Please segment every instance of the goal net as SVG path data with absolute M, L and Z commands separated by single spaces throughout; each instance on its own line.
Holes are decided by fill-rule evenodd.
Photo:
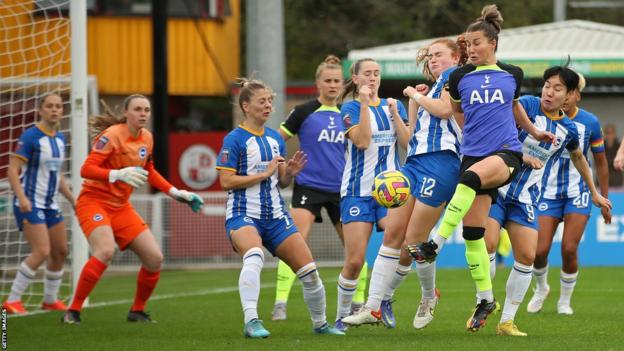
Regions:
M 70 0 L 14 0 L 12 1 L 0 1 L 0 297 L 3 301 L 8 295 L 18 267 L 31 251 L 23 235 L 18 231 L 13 212 L 13 193 L 8 182 L 7 175 L 10 155 L 15 149 L 18 139 L 24 130 L 30 127 L 38 120 L 37 105 L 41 98 L 51 92 L 61 95 L 64 102 L 64 115 L 60 122 L 60 130 L 65 136 L 68 142 L 66 161 L 63 165 L 63 175 L 70 181 L 71 158 L 69 149 L 73 148 L 71 126 L 72 101 L 71 34 L 69 14 Z M 38 309 L 43 299 L 43 278 L 44 262 L 37 272 L 37 278 L 22 297 L 22 301 L 28 310 Z M 73 216 L 68 203 L 59 195 L 57 199 L 62 208 L 68 230 L 68 242 L 71 242 Z M 69 296 L 71 285 L 71 267 L 66 265 L 60 297 L 66 300 Z M 97 100 L 96 84 L 93 80 L 90 85 L 93 92 L 93 98 Z

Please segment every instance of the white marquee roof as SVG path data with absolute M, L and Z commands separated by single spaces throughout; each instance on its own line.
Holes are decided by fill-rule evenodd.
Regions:
M 569 20 L 565 21 L 528 26 L 502 30 L 499 36 L 499 45 L 497 57 L 503 60 L 511 60 L 560 59 L 565 57 L 569 54 L 574 59 L 601 59 L 624 58 L 624 27 L 582 20 Z M 379 60 L 413 60 L 416 56 L 417 50 L 431 42 L 436 38 L 349 51 L 348 60 L 356 60 L 362 58 L 369 57 Z M 457 38 L 456 34 L 447 38 Z

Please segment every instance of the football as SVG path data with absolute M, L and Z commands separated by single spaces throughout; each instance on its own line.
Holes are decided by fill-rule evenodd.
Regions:
M 376 201 L 382 206 L 388 208 L 394 208 L 402 206 L 408 199 L 410 192 L 410 183 L 408 178 L 399 171 L 386 171 L 377 175 L 374 180 L 372 194 Z

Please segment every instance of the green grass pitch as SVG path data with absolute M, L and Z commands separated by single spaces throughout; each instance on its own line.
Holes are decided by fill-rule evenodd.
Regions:
M 157 324 L 129 324 L 125 319 L 135 288 L 135 275 L 105 275 L 92 294 L 91 303 L 100 306 L 83 309 L 81 326 L 60 324 L 61 313 L 45 313 L 8 319 L 7 338 L 9 350 L 266 350 L 476 350 L 624 350 L 624 268 L 609 267 L 605 268 L 582 268 L 572 302 L 575 314 L 571 316 L 559 316 L 556 312 L 556 302 L 559 292 L 558 269 L 551 269 L 549 282 L 552 290 L 543 311 L 535 315 L 526 313 L 526 304 L 532 293 L 528 292 L 516 318 L 519 328 L 530 335 L 525 338 L 495 336 L 495 326 L 501 314 L 491 316 L 485 328 L 475 334 L 465 331 L 465 323 L 474 304 L 474 286 L 466 269 L 442 269 L 438 271 L 437 280 L 442 296 L 434 321 L 425 329 L 416 331 L 411 324 L 421 295 L 416 275 L 410 274 L 395 296 L 394 310 L 397 317 L 397 328 L 392 330 L 379 326 L 365 326 L 350 329 L 345 337 L 312 335 L 310 320 L 304 305 L 300 285 L 295 285 L 291 294 L 287 321 L 273 322 L 270 318 L 274 295 L 275 269 L 265 269 L 262 275 L 262 286 L 258 312 L 272 335 L 266 340 L 249 340 L 242 336 L 242 314 L 237 290 L 238 270 L 176 271 L 164 272 L 148 308 Z M 328 320 L 335 318 L 337 268 L 320 268 L 328 296 Z M 506 280 L 509 270 L 498 271 L 494 282 L 495 294 L 502 305 Z

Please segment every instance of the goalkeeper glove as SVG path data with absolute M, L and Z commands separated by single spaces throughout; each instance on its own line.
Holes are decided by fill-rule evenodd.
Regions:
M 172 187 L 168 194 L 178 201 L 186 204 L 190 206 L 193 212 L 198 213 L 204 204 L 204 201 L 197 194 L 184 190 L 180 190 L 174 187 Z
M 109 182 L 113 183 L 117 181 L 121 181 L 133 187 L 134 188 L 138 188 L 145 184 L 148 178 L 148 172 L 144 169 L 140 167 L 127 167 L 122 169 L 116 170 L 111 170 L 109 174 Z

